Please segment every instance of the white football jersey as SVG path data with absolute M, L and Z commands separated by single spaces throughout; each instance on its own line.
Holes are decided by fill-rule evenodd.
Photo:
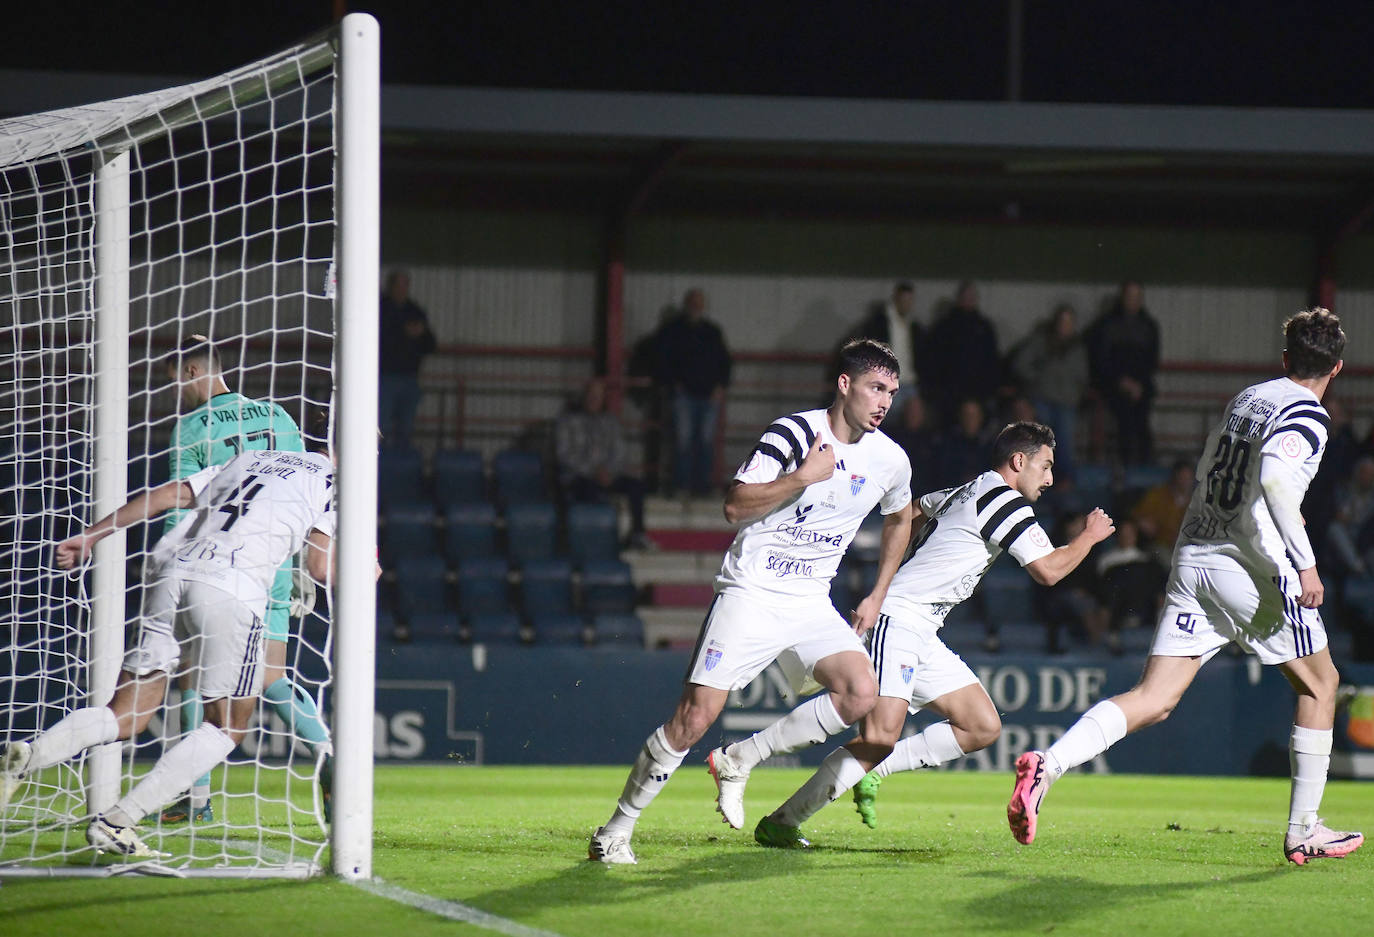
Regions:
M 911 467 L 905 452 L 881 431 L 867 432 L 854 444 L 840 442 L 830 429 L 826 410 L 818 409 L 781 417 L 770 425 L 734 477 L 742 483 L 768 483 L 797 468 L 817 436 L 834 449 L 836 469 L 830 478 L 811 485 L 764 516 L 741 527 L 727 553 L 715 582 L 716 592 L 741 591 L 775 604 L 802 604 L 820 599 L 828 601 L 829 583 L 863 519 L 879 504 L 884 515 L 899 511 L 911 501 Z
M 1022 567 L 1054 551 L 1053 543 L 1036 519 L 1030 502 L 1006 483 L 998 472 L 986 471 L 965 485 L 924 495 L 918 505 L 927 519 L 912 544 L 911 553 L 894 577 L 881 611 L 919 631 L 936 632 L 951 608 L 970 597 L 992 563 L 1006 549 Z
M 154 548 L 149 572 L 156 578 L 171 576 L 213 584 L 253 607 L 264 606 L 273 580 L 283 561 L 302 548 L 312 529 L 334 537 L 335 515 L 332 505 L 333 467 L 329 459 L 322 454 L 261 450 L 238 455 L 223 465 L 212 465 L 183 479 L 195 493 L 195 503 Z
M 1209 435 L 1196 469 L 1198 481 L 1183 521 L 1173 559 L 1176 564 L 1208 568 L 1235 569 L 1239 566 L 1263 577 L 1292 576 L 1315 562 L 1300 523 L 1288 533 L 1300 544 L 1299 556 L 1289 556 L 1261 487 L 1261 471 L 1278 473 L 1295 504 L 1300 504 L 1324 454 L 1330 420 L 1315 393 L 1286 377 L 1249 386 L 1229 403 L 1221 420 Z

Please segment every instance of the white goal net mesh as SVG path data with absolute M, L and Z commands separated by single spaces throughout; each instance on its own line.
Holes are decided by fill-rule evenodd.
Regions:
M 0 743 L 27 741 L 80 708 L 104 702 L 89 699 L 93 576 L 62 572 L 54 563 L 54 544 L 95 520 L 97 414 L 101 406 L 127 408 L 128 466 L 117 466 L 119 490 L 130 497 L 185 473 L 188 463 L 173 446 L 177 424 L 205 419 L 206 455 L 214 462 L 226 448 L 288 448 L 281 441 L 214 426 L 217 408 L 243 410 L 234 397 L 180 400 L 166 361 L 194 335 L 210 336 L 219 350 L 226 390 L 277 405 L 300 427 L 333 396 L 335 209 L 335 49 L 329 35 L 215 79 L 128 98 L 0 122 L 0 593 Z M 154 810 L 137 829 L 147 846 L 165 854 L 155 865 L 186 874 L 301 874 L 318 870 L 328 836 L 316 775 L 327 745 L 295 723 L 300 711 L 326 711 L 331 680 L 329 611 L 322 591 L 314 613 L 290 620 L 285 667 L 297 698 L 278 704 L 263 701 L 246 739 L 211 776 L 210 821 L 170 823 Z M 97 855 L 86 843 L 86 754 L 23 776 L 0 812 L 0 874 L 94 874 L 126 860 Z M 127 278 L 127 400 L 101 400 L 97 364 L 110 358 L 100 346 L 101 277 Z M 119 797 L 179 738 L 186 709 L 175 681 L 144 731 L 121 747 Z M 101 270 L 96 246 L 106 222 L 96 180 L 102 165 L 121 153 L 128 163 L 128 236 L 112 247 L 124 269 Z M 139 618 L 144 564 L 165 523 L 156 518 L 128 529 L 124 595 L 110 597 L 132 630 Z

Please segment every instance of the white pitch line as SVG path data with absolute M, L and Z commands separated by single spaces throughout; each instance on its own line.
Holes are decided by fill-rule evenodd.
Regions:
M 348 883 L 372 894 L 449 919 L 467 923 L 513 937 L 561 937 L 556 933 L 527 926 L 460 903 L 417 893 L 376 879 L 348 881 Z

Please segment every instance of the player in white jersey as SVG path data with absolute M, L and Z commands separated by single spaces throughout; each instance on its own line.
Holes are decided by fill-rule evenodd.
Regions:
M 1315 307 L 1285 321 L 1284 377 L 1251 386 L 1234 398 L 1209 436 L 1197 469 L 1199 484 L 1188 507 L 1174 555 L 1166 600 L 1142 677 L 1132 690 L 1092 706 L 1047 752 L 1030 751 L 1018 758 L 1016 782 L 1007 810 L 1013 836 L 1024 845 L 1035 840 L 1038 814 L 1046 791 L 1066 770 L 1091 760 L 1130 733 L 1166 719 L 1203 664 L 1230 642 L 1267 664 L 1278 666 L 1298 694 L 1290 742 L 1291 794 L 1284 856 L 1299 866 L 1314 858 L 1344 856 L 1363 844 L 1361 833 L 1331 831 L 1317 816 L 1328 772 L 1338 679 L 1319 612 L 1324 590 L 1300 512 L 1301 502 L 1324 454 L 1329 420 L 1319 401 L 1340 369 L 1345 338 L 1336 315 Z
M 630 840 L 637 819 L 722 711 L 730 690 L 745 686 L 782 653 L 789 652 L 801 676 L 828 689 L 755 736 L 709 754 L 707 762 L 718 789 L 718 810 L 734 829 L 744 826 L 743 791 L 751 767 L 773 754 L 790 752 L 821 741 L 866 715 L 876 700 L 876 680 L 859 635 L 871 627 L 911 534 L 910 465 L 903 450 L 878 430 L 898 387 L 898 365 L 888 346 L 863 338 L 844 345 L 835 401 L 829 408 L 784 416 L 770 425 L 735 477 L 724 504 L 728 521 L 743 524 L 725 557 L 675 714 L 649 737 L 632 769 L 612 817 L 592 835 L 588 858 L 609 863 L 635 863 Z M 876 588 L 853 613 L 853 627 L 836 612 L 829 600 L 829 582 L 859 526 L 876 504 L 885 515 Z
M 962 486 L 929 493 L 919 500 L 913 524 L 924 523 L 889 588 L 869 648 L 879 682 L 879 701 L 861 723 L 858 737 L 831 753 L 812 777 L 779 808 L 759 821 L 754 837 L 761 845 L 784 848 L 807 848 L 800 824 L 853 786 L 864 823 L 875 826 L 874 799 L 880 778 L 897 771 L 938 766 L 990 745 L 1001 733 L 998 711 L 972 670 L 936 636 L 950 610 L 973 594 L 986 571 L 1003 551 L 1009 552 L 1038 583 L 1051 586 L 1078 566 L 1093 546 L 1113 533 L 1112 520 L 1099 508 L 1090 513 L 1084 532 L 1057 550 L 1036 520 L 1032 505 L 1053 482 L 1054 434 L 1048 426 L 1020 421 L 1004 427 L 992 446 L 992 468 Z M 928 709 L 946 718 L 916 735 L 899 741 L 909 707 Z
M 310 574 L 322 583 L 330 580 L 335 519 L 331 505 L 333 466 L 327 455 L 266 450 L 249 452 L 141 494 L 111 514 L 55 547 L 58 566 L 71 570 L 85 561 L 95 544 L 114 531 L 176 509 L 191 509 L 155 549 L 136 644 L 127 651 L 115 693 L 109 704 L 75 711 L 29 742 L 11 742 L 0 757 L 0 807 L 6 802 L 26 774 L 69 760 L 88 747 L 136 737 L 163 702 L 171 673 L 175 673 L 183 651 L 197 659 L 205 721 L 164 754 L 146 776 L 109 810 L 91 820 L 85 835 L 95 849 L 140 857 L 156 856 L 135 833 L 134 825 L 190 787 L 193 780 L 224 760 L 244 735 L 263 687 L 263 625 L 271 584 L 284 560 L 303 549 Z

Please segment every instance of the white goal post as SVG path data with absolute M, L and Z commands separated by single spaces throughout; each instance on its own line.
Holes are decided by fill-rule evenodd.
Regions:
M 333 590 L 305 620 L 292 622 L 288 670 L 333 719 L 332 824 L 324 821 L 316 774 L 321 763 L 282 720 L 265 714 L 213 782 L 220 815 L 215 825 L 167 826 L 151 813 L 138 833 L 167 856 L 152 863 L 98 858 L 84 843 L 84 818 L 112 806 L 176 735 L 173 704 L 134 741 L 96 746 L 80 758 L 29 775 L 0 813 L 0 875 L 98 875 L 134 870 L 177 875 L 310 875 L 328 868 L 347 878 L 371 878 L 374 679 L 379 225 L 380 29 L 371 15 L 350 13 L 332 28 L 283 51 L 215 78 L 136 96 L 0 121 L 0 376 L 0 744 L 29 738 L 76 709 L 109 703 L 123 656 L 126 627 L 138 617 L 138 577 L 161 520 L 111 536 L 98 546 L 88 575 L 66 575 L 53 564 L 53 544 L 166 478 L 174 426 L 184 414 L 166 375 L 167 356 L 195 334 L 207 334 L 226 355 L 228 389 L 279 405 L 304 431 L 308 414 L 328 407 L 336 462 L 337 574 Z

